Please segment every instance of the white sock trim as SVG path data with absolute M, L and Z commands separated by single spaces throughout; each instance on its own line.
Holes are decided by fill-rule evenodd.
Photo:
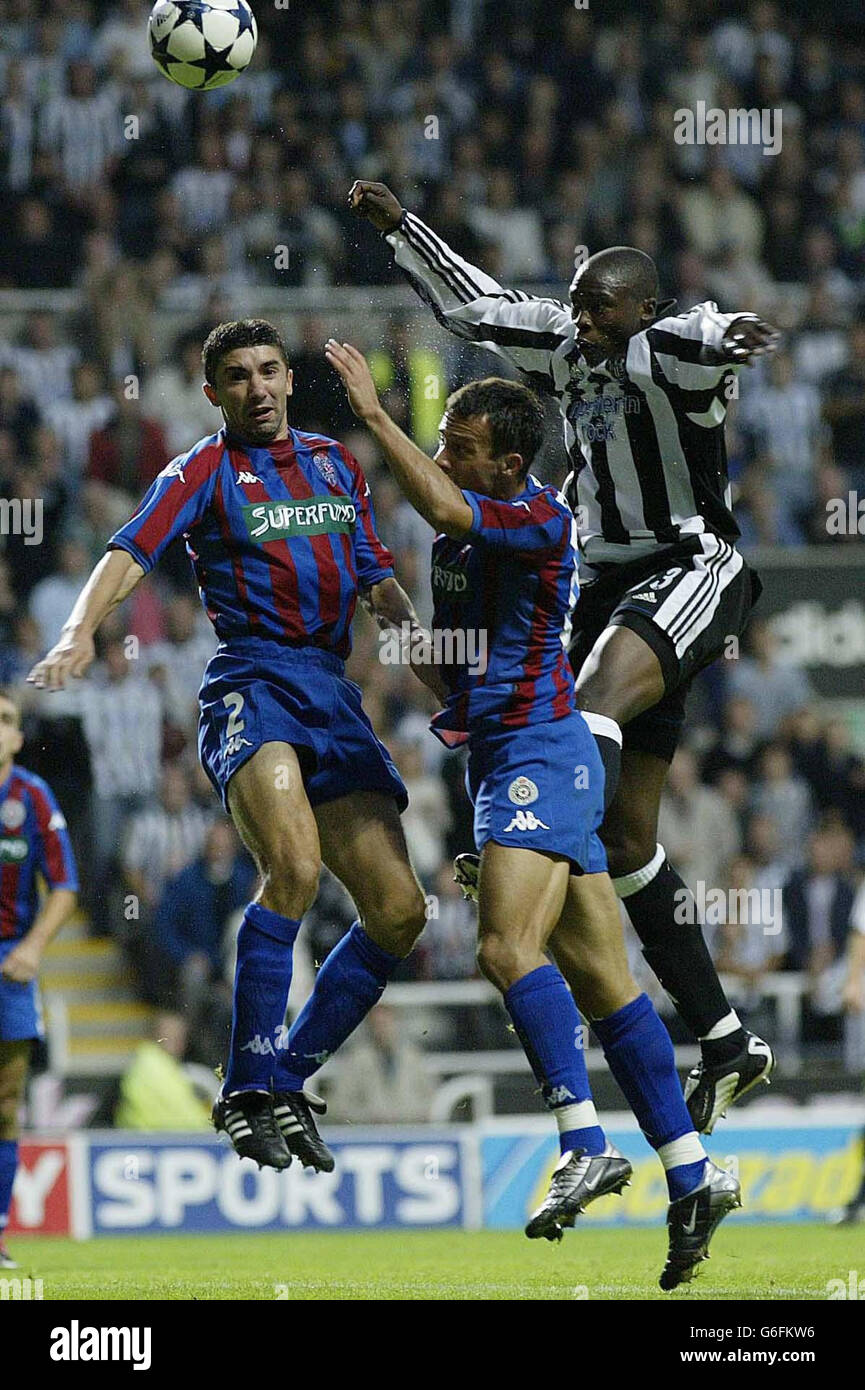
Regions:
M 666 853 L 663 846 L 658 843 L 654 856 L 648 864 L 630 874 L 612 879 L 614 889 L 619 899 L 626 899 L 649 884 L 657 874 L 665 861 Z
M 708 1156 L 696 1132 L 692 1131 L 658 1148 L 657 1153 L 665 1171 L 684 1165 L 706 1160 Z
M 738 1015 L 735 1010 L 731 1009 L 728 1014 L 723 1017 L 712 1027 L 708 1033 L 699 1039 L 700 1042 L 720 1039 L 736 1031 L 742 1026 Z
M 554 1111 L 558 1128 L 560 1134 L 570 1130 L 583 1129 L 598 1126 L 599 1122 L 595 1106 L 592 1100 L 587 1100 L 558 1108 Z
M 587 711 L 581 711 L 583 718 L 593 735 L 608 738 L 616 742 L 621 749 L 622 746 L 622 731 L 618 723 L 610 717 Z

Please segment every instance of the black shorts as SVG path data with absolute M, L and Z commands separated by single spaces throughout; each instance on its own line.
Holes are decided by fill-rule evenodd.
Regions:
M 647 752 L 671 762 L 684 725 L 686 697 L 693 677 L 723 653 L 729 637 L 740 637 L 762 589 L 761 581 L 730 542 L 707 532 L 635 562 L 595 567 L 596 578 L 582 584 L 574 618 L 574 635 L 569 654 L 574 673 L 578 674 L 599 636 L 609 625 L 623 625 L 633 630 L 651 646 L 661 664 L 666 692 L 659 702 L 623 726 L 623 748 Z

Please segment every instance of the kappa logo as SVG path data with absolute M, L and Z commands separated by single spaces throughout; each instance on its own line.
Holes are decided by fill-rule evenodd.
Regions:
M 270 1037 L 262 1037 L 258 1033 L 241 1047 L 242 1051 L 248 1050 L 255 1055 L 262 1055 L 275 1056 L 278 1050 L 287 1050 L 289 1029 L 284 1023 L 275 1030 L 275 1040 L 271 1041 Z
M 240 471 L 237 475 L 235 480 L 237 484 L 252 484 L 261 483 L 262 480 L 255 474 L 247 471 Z
M 518 810 L 509 825 L 505 827 L 505 833 L 509 833 L 515 830 L 520 831 L 534 831 L 540 829 L 550 830 L 549 826 L 538 818 L 532 811 Z
M 63 830 L 67 828 L 67 823 L 62 811 L 56 810 L 51 816 L 49 820 L 48 827 L 49 831 Z
M 238 733 L 228 738 L 225 748 L 225 753 L 227 757 L 235 756 L 243 746 L 254 746 L 251 742 Z
M 576 1097 L 565 1085 L 560 1085 L 552 1088 L 547 1098 L 547 1106 L 558 1106 L 570 1101 L 575 1101 Z
M 508 789 L 508 798 L 514 805 L 525 806 L 538 800 L 539 792 L 537 785 L 529 778 L 521 775 L 512 782 Z
M 181 481 L 185 484 L 184 468 L 188 465 L 186 456 L 182 456 L 170 462 L 162 471 L 158 476 L 166 478 L 179 477 Z

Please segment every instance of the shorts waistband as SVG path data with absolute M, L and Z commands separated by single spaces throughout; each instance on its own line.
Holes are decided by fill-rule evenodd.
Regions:
M 219 644 L 216 655 L 238 655 L 246 657 L 255 656 L 266 653 L 268 660 L 284 660 L 288 665 L 295 666 L 309 665 L 340 675 L 344 674 L 345 660 L 332 652 L 313 646 L 298 646 L 280 642 L 276 640 L 257 637 L 237 637 Z

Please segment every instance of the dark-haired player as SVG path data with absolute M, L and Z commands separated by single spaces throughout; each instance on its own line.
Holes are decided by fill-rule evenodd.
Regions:
M 221 642 L 205 673 L 200 693 L 200 759 L 261 871 L 261 887 L 239 930 L 230 1056 L 214 1119 L 240 1154 L 277 1168 L 289 1166 L 291 1152 L 318 1169 L 332 1170 L 333 1160 L 317 1133 L 303 1082 L 350 1033 L 378 997 L 425 924 L 425 901 L 407 855 L 399 814 L 408 800 L 404 785 L 362 709 L 360 689 L 344 676 L 357 597 L 365 592 L 378 617 L 418 627 L 410 602 L 392 575 L 392 558 L 377 537 L 369 488 L 358 463 L 339 442 L 290 428 L 286 415 L 293 378 L 280 332 L 264 320 L 220 324 L 204 344 L 205 394 L 224 416 L 224 427 L 172 461 L 156 480 L 130 520 L 113 536 L 77 602 L 57 644 L 27 678 L 51 690 L 84 673 L 94 658 L 93 635 L 107 614 L 128 596 L 177 535 L 184 534 L 204 605 Z M 302 916 L 315 898 L 322 859 L 346 886 L 361 917 L 325 960 L 294 1034 L 297 1053 L 289 1057 L 284 1019 L 292 971 L 292 950 Z
M 24 1093 L 33 1040 L 43 1036 L 42 1013 L 37 979 L 44 950 L 76 908 L 78 886 L 75 863 L 64 818 L 50 788 L 41 778 L 13 763 L 22 745 L 19 703 L 11 690 L 0 687 L 0 1270 L 18 1267 L 2 1243 L 18 1161 L 18 1117 Z M 43 878 L 48 891 L 40 901 L 38 875 Z
M 349 203 L 386 235 L 404 272 L 446 329 L 509 358 L 537 388 L 557 396 L 564 421 L 565 443 L 573 470 L 563 489 L 579 520 L 582 594 L 571 649 L 578 704 L 588 719 L 605 763 L 609 804 L 602 831 L 617 894 L 624 900 L 648 961 L 701 1045 L 701 1059 L 685 1086 L 696 1129 L 710 1133 L 720 1114 L 772 1070 L 774 1058 L 766 1042 L 745 1031 L 726 998 L 704 940 L 693 896 L 657 842 L 658 804 L 685 718 L 685 698 L 693 676 L 722 653 L 729 638 L 741 634 L 761 586 L 734 546 L 740 532 L 730 509 L 724 438 L 725 415 L 737 368 L 775 347 L 777 333 L 753 314 L 723 314 L 710 302 L 674 315 L 672 301 L 660 302 L 656 265 L 636 247 L 612 247 L 580 264 L 571 286 L 571 306 L 508 289 L 461 258 L 381 183 L 355 182 Z
M 592 734 L 576 706 L 566 652 L 576 588 L 576 530 L 572 513 L 555 487 L 542 485 L 528 472 L 545 433 L 543 409 L 536 395 L 521 384 L 494 378 L 470 383 L 449 396 L 441 426 L 441 445 L 434 463 L 410 441 L 381 408 L 366 360 L 355 348 L 329 341 L 326 355 L 345 381 L 353 408 L 375 435 L 408 502 L 436 529 L 431 569 L 436 629 L 464 637 L 452 646 L 453 660 L 439 668 L 448 695 L 431 728 L 447 746 L 468 743 L 467 785 L 475 809 L 474 832 L 480 858 L 478 959 L 484 973 L 500 991 L 548 1107 L 556 1117 L 561 1153 L 547 1197 L 525 1227 L 528 1237 L 558 1239 L 588 1203 L 609 1192 L 619 1192 L 631 1175 L 630 1163 L 605 1139 L 589 1090 L 577 1001 L 590 1018 L 611 1069 L 663 1164 L 670 1194 L 668 1259 L 660 1283 L 667 1290 L 690 1278 L 722 1217 L 739 1203 L 738 1183 L 709 1162 L 684 1103 L 669 1036 L 646 995 L 639 993 L 628 968 L 618 907 L 597 830 L 604 812 L 603 769 Z M 487 661 L 474 664 L 466 660 L 471 632 L 486 637 Z M 568 983 L 545 956 L 547 945 L 564 963 Z

